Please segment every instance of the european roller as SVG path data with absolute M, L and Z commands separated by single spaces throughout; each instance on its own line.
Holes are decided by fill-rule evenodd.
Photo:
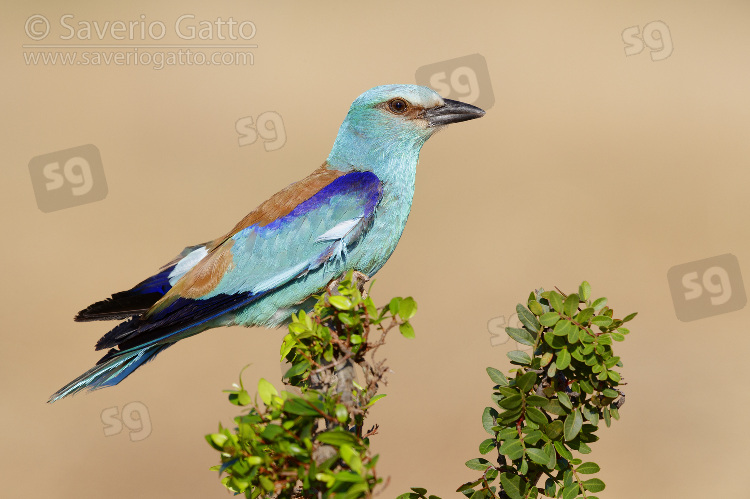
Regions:
M 279 191 L 247 215 L 227 233 L 207 243 L 187 247 L 159 272 L 126 291 L 119 292 L 80 311 L 75 321 L 123 320 L 99 340 L 95 350 L 110 349 L 95 366 L 50 396 L 50 403 L 83 390 L 116 385 L 145 363 L 180 340 L 219 326 L 279 326 L 299 309 L 310 309 L 314 301 L 310 296 L 321 292 L 328 284 L 351 269 L 371 277 L 388 261 L 402 234 L 412 205 L 417 163 L 422 146 L 437 131 L 447 125 L 482 117 L 485 111 L 468 104 L 444 98 L 429 88 L 412 85 L 382 85 L 364 92 L 352 104 L 326 161 L 307 177 Z

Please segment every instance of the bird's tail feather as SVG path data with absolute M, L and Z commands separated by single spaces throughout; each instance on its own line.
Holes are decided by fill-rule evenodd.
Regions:
M 136 351 L 125 352 L 121 355 L 112 355 L 112 351 L 99 362 L 101 362 L 72 381 L 49 397 L 48 404 L 83 390 L 92 390 L 116 385 L 142 365 L 156 357 L 157 354 L 173 344 L 173 343 L 153 345 Z

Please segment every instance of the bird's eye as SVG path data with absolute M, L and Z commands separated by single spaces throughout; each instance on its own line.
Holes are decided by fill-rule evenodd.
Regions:
M 390 111 L 396 114 L 402 114 L 408 110 L 409 104 L 404 99 L 400 98 L 396 98 L 389 101 L 388 104 Z

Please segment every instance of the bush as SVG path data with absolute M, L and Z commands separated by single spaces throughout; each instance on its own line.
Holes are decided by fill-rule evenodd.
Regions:
M 336 497 L 349 498 L 370 497 L 383 479 L 376 474 L 377 455 L 371 456 L 369 437 L 377 433 L 377 424 L 364 432 L 367 410 L 385 394 L 376 394 L 388 368 L 374 358 L 376 350 L 384 344 L 388 332 L 397 327 L 406 338 L 415 337 L 409 321 L 418 308 L 412 298 L 395 298 L 379 309 L 351 273 L 336 287 L 338 293 L 321 295 L 312 313 L 293 316 L 281 348 L 281 357 L 292 364 L 284 376 L 285 383 L 299 389 L 299 394 L 278 391 L 263 378 L 257 387 L 262 404 L 252 399 L 241 383 L 229 393 L 230 403 L 249 407 L 249 413 L 235 418 L 235 429 L 222 428 L 205 438 L 221 454 L 221 464 L 211 468 L 225 475 L 221 482 L 230 490 L 248 497 Z M 507 375 L 491 366 L 486 370 L 493 383 L 492 406 L 482 412 L 482 425 L 490 436 L 478 445 L 481 456 L 496 451 L 495 464 L 482 456 L 466 461 L 466 466 L 481 473 L 478 479 L 460 486 L 457 491 L 472 499 L 493 498 L 527 499 L 542 496 L 568 498 L 589 497 L 605 488 L 603 480 L 588 477 L 600 471 L 599 465 L 573 456 L 589 454 L 601 420 L 609 427 L 624 402 L 620 357 L 614 355 L 613 342 L 623 341 L 630 330 L 622 326 L 636 316 L 635 312 L 617 320 L 605 297 L 591 300 L 591 287 L 585 280 L 574 294 L 540 290 L 531 293 L 525 305 L 519 304 L 516 310 L 524 328 L 506 328 L 506 333 L 519 343 L 532 347 L 532 355 L 517 350 L 506 354 L 514 366 Z M 398 499 L 440 499 L 421 488 L 413 488 Z M 365 380 L 361 385 L 355 379 L 357 370 Z

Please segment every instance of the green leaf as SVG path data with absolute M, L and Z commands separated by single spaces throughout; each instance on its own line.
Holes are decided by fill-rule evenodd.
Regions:
M 578 438 L 568 443 L 569 446 L 577 451 L 582 454 L 587 454 L 591 453 L 591 449 L 586 443 L 582 442 Z
M 579 287 L 579 294 L 582 300 L 585 301 L 589 299 L 590 297 L 591 288 L 590 284 L 586 281 L 583 281 Z
M 303 373 L 310 367 L 310 363 L 306 360 L 302 360 L 302 361 L 294 365 L 284 374 L 283 378 L 287 379 L 298 375 Z
M 516 379 L 515 386 L 520 389 L 522 393 L 528 393 L 533 387 L 535 383 L 538 375 L 534 372 L 530 371 Z
M 576 317 L 576 322 L 581 324 L 586 325 L 595 312 L 593 308 L 589 307 L 579 312 Z
M 342 458 L 347 465 L 349 465 L 350 469 L 359 474 L 361 474 L 362 470 L 362 463 L 361 459 L 359 455 L 351 446 L 347 445 L 341 445 L 339 448 L 339 452 Z
M 575 499 L 578 495 L 580 489 L 577 483 L 574 483 L 567 486 L 563 489 L 562 499 Z
M 544 493 L 549 497 L 557 497 L 556 481 L 552 478 L 548 478 L 545 482 L 545 486 Z
M 350 300 L 343 296 L 337 295 L 333 295 L 328 297 L 330 304 L 334 307 L 340 310 L 348 310 L 352 308 L 352 304 Z
M 563 307 L 563 312 L 569 317 L 571 317 L 577 313 L 578 305 L 580 301 L 578 294 L 573 293 L 573 294 L 568 295 L 564 302 Z
M 513 460 L 521 458 L 523 456 L 524 450 L 521 440 L 516 439 L 505 441 L 499 448 L 499 453 L 503 455 L 507 455 L 509 459 Z
M 374 403 L 383 398 L 387 396 L 387 394 L 378 394 L 374 396 L 373 396 L 365 407 L 369 407 L 373 405 L 374 405 Z
M 349 313 L 345 312 L 340 312 L 338 315 L 339 320 L 344 324 L 348 326 L 352 326 L 356 325 L 359 321 L 358 317 Z M 355 335 L 352 335 L 352 343 L 355 343 L 354 339 L 353 339 Z M 360 342 L 355 342 L 358 343 Z
M 402 299 L 398 306 L 398 315 L 404 320 L 408 320 L 416 314 L 417 310 L 417 305 L 415 301 L 412 297 L 409 297 Z
M 497 418 L 498 414 L 496 410 L 490 407 L 486 407 L 483 412 L 482 419 L 482 424 L 485 429 L 489 434 L 494 435 L 494 431 L 492 429 L 493 426 L 495 426 L 495 419 Z
M 239 405 L 246 405 L 250 404 L 252 400 L 250 396 L 246 390 L 243 389 L 238 391 L 237 396 L 237 401 Z
M 517 468 L 519 472 L 522 476 L 528 473 L 528 463 L 527 459 L 523 458 L 521 462 L 521 466 Z
M 501 386 L 508 386 L 509 382 L 503 373 L 497 369 L 491 367 L 487 367 L 486 370 L 488 374 L 492 381 Z
M 548 461 L 546 467 L 550 469 L 554 469 L 556 465 L 557 460 L 557 456 L 555 450 L 555 448 L 552 442 L 547 442 L 543 448 L 548 457 Z
M 559 438 L 563 433 L 564 429 L 563 422 L 559 420 L 555 420 L 544 427 L 544 432 L 550 439 L 555 440 Z
M 623 317 L 622 321 L 623 323 L 632 320 L 637 314 L 637 312 L 627 315 L 624 319 Z
M 367 313 L 369 316 L 374 318 L 378 316 L 378 312 L 373 300 L 369 297 L 365 299 L 365 305 Z
M 498 431 L 497 438 L 499 440 L 510 440 L 518 438 L 518 433 L 515 427 L 511 428 L 506 427 Z
M 343 404 L 337 404 L 335 407 L 335 414 L 338 421 L 343 424 L 347 422 L 349 417 L 347 409 Z
M 533 346 L 535 344 L 535 340 L 533 336 L 525 329 L 506 327 L 505 330 L 508 335 L 513 339 L 519 343 L 529 346 Z
M 544 310 L 542 306 L 538 301 L 534 300 L 530 300 L 528 304 L 529 310 L 534 314 L 537 316 L 540 316 L 544 314 Z
M 561 295 L 555 291 L 550 291 L 548 300 L 553 309 L 561 313 L 563 312 L 563 303 Z
M 531 313 L 528 309 L 521 304 L 517 304 L 516 309 L 519 319 L 524 326 L 531 331 L 538 332 L 540 328 L 540 324 L 535 315 Z
M 616 366 L 619 361 L 620 361 L 620 357 L 618 356 L 613 356 L 606 360 L 605 363 L 606 367 L 610 369 Z
M 273 483 L 270 479 L 263 475 L 259 475 L 258 479 L 263 489 L 270 492 L 274 487 Z
M 611 325 L 613 321 L 612 319 L 606 316 L 596 316 L 591 319 L 591 324 L 597 326 L 606 327 Z
M 571 356 L 567 349 L 568 348 L 562 348 L 557 354 L 556 358 L 555 363 L 558 369 L 562 370 L 567 368 L 570 364 L 571 360 Z
M 564 424 L 564 436 L 566 441 L 573 440 L 577 436 L 581 429 L 583 421 L 581 414 L 579 410 L 575 410 L 569 414 L 565 419 Z
M 599 465 L 593 462 L 586 462 L 577 467 L 576 471 L 581 474 L 592 474 L 596 473 L 600 471 Z
M 572 452 L 567 448 L 563 442 L 559 440 L 555 440 L 554 444 L 555 448 L 562 458 L 569 460 L 573 459 Z
M 553 353 L 548 351 L 543 354 L 540 360 L 540 367 L 543 367 L 549 364 L 553 358 L 554 354 Z
M 548 403 L 548 399 L 546 397 L 537 395 L 531 395 L 526 398 L 526 402 L 527 406 L 533 406 L 542 407 Z
M 614 420 L 618 420 L 620 419 L 619 410 L 615 407 L 613 407 L 611 406 L 610 410 L 612 418 L 616 419 Z
M 547 413 L 558 415 L 564 415 L 568 414 L 568 411 L 564 409 L 557 399 L 550 399 L 546 405 L 542 407 Z
M 520 476 L 508 473 L 502 473 L 500 476 L 501 485 L 505 493 L 512 499 L 523 499 L 525 491 L 525 483 Z
M 278 395 L 278 393 L 274 386 L 269 382 L 263 378 L 260 378 L 258 386 L 258 393 L 265 405 L 270 405 L 272 400 L 272 396 Z
M 394 297 L 389 303 L 389 307 L 388 305 L 389 310 L 392 315 L 396 315 L 398 312 L 401 299 L 400 297 Z
M 283 408 L 287 412 L 302 416 L 320 416 L 319 412 L 315 410 L 316 405 L 297 396 L 294 396 L 285 401 Z
M 538 429 L 532 429 L 529 427 L 522 429 L 522 432 L 526 434 L 524 438 L 524 443 L 526 447 L 530 447 L 535 446 L 538 441 L 543 437 L 543 433 Z
M 570 344 L 573 344 L 577 342 L 581 333 L 580 329 L 575 325 L 571 326 L 568 331 L 567 339 Z
M 587 405 L 583 405 L 581 408 L 582 414 L 585 419 L 589 421 L 594 425 L 598 425 L 599 417 L 598 411 L 591 408 Z
M 525 352 L 518 350 L 507 352 L 507 356 L 511 361 L 512 363 L 516 363 L 522 365 L 527 365 L 531 363 L 531 359 L 529 355 Z
M 457 492 L 462 492 L 466 490 L 472 489 L 476 486 L 483 482 L 481 478 L 480 479 L 473 482 L 468 482 L 459 487 L 456 491 Z M 398 496 L 397 499 L 401 499 L 402 496 Z M 408 497 L 408 494 L 405 494 L 404 497 Z
M 572 404 L 568 395 L 564 392 L 557 392 L 557 395 L 558 399 L 563 406 L 571 410 L 573 409 Z
M 399 325 L 399 330 L 402 335 L 406 338 L 412 339 L 415 338 L 415 333 L 413 328 L 410 323 L 406 322 Z
M 569 329 L 575 327 L 570 321 L 566 320 L 562 320 L 557 322 L 553 330 L 553 334 L 557 336 L 567 336 Z
M 224 445 L 228 439 L 227 435 L 221 433 L 212 434 L 206 435 L 207 441 L 216 449 L 222 451 Z
M 541 449 L 537 448 L 527 448 L 526 453 L 532 461 L 536 463 L 536 464 L 545 465 L 549 462 L 549 457 L 546 452 Z
M 335 429 L 333 430 L 327 431 L 320 434 L 316 437 L 316 440 L 322 443 L 332 445 L 338 447 L 342 445 L 358 445 L 357 437 L 354 434 L 342 429 Z
M 616 390 L 609 388 L 602 390 L 602 394 L 606 397 L 613 398 L 619 397 L 619 393 Z
M 483 471 L 490 467 L 491 463 L 487 460 L 482 458 L 475 458 L 467 461 L 465 464 L 470 469 L 479 471 Z
M 489 438 L 480 443 L 479 447 L 479 451 L 482 455 L 486 454 L 492 450 L 495 446 L 496 444 L 495 439 L 491 438 Z
M 539 318 L 539 322 L 546 327 L 551 327 L 561 319 L 559 312 L 548 312 L 544 314 Z
M 522 398 L 520 394 L 517 394 L 510 397 L 505 398 L 499 401 L 498 404 L 501 407 L 505 409 L 514 409 L 520 407 L 522 403 Z
M 605 485 L 603 481 L 597 478 L 593 478 L 588 480 L 587 480 L 582 483 L 583 487 L 587 490 L 594 493 L 599 492 L 605 489 Z
M 567 339 L 559 336 L 555 336 L 552 332 L 544 333 L 544 339 L 546 343 L 550 346 L 555 349 L 559 349 L 567 344 Z
M 542 411 L 534 407 L 526 407 L 526 414 L 527 418 L 537 424 L 542 425 L 546 425 L 549 421 Z
M 607 302 L 607 298 L 603 297 L 597 299 L 592 303 L 592 307 L 593 307 L 595 311 L 599 311 L 601 309 L 605 306 Z

